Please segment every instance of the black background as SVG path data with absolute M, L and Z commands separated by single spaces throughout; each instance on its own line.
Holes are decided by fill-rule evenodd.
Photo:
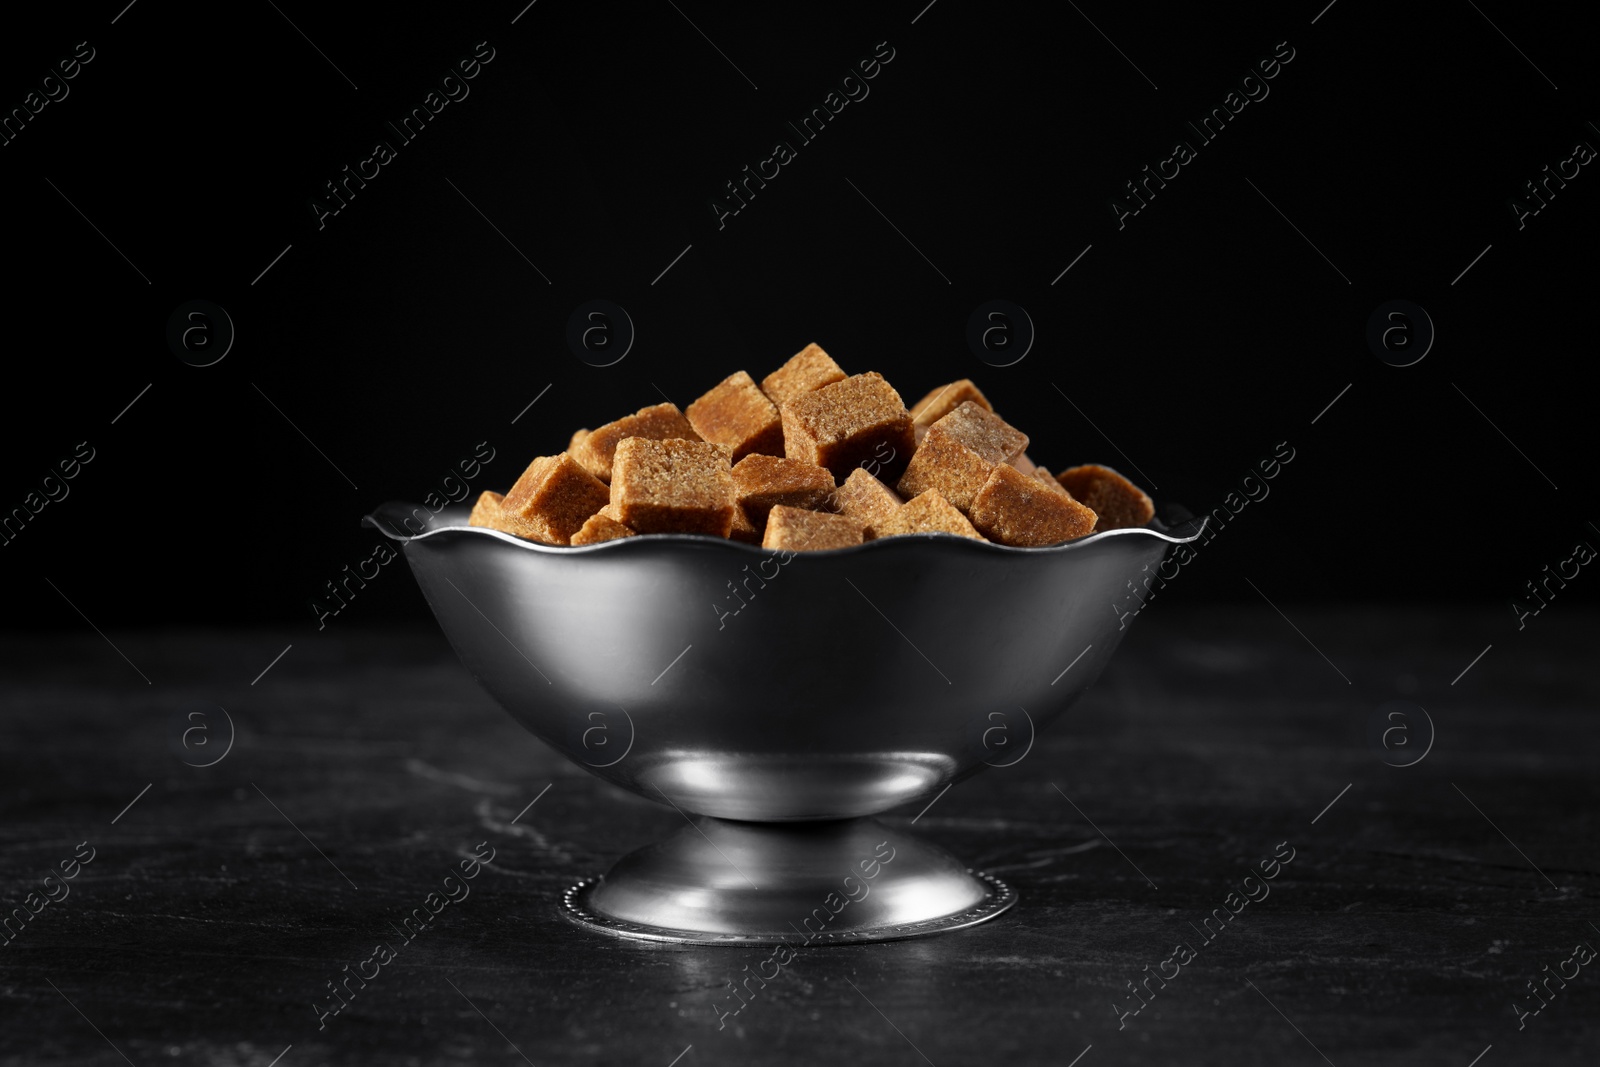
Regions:
M 8 418 L 0 421 L 0 509 L 17 507 L 57 460 L 87 439 L 97 458 L 1 552 L 15 625 L 82 627 L 64 595 L 100 626 L 305 621 L 324 582 L 372 552 L 359 517 L 385 498 L 420 499 L 485 439 L 497 454 L 473 488 L 506 488 L 532 456 L 562 448 L 569 434 L 668 397 L 681 406 L 738 367 L 760 377 L 814 339 L 851 372 L 881 370 L 909 401 L 943 381 L 973 376 L 1050 467 L 1101 460 L 1140 478 L 1158 499 L 1208 510 L 1282 440 L 1297 457 L 1165 594 L 1177 601 L 1256 600 L 1246 576 L 1280 603 L 1314 600 L 1509 602 L 1521 584 L 1597 535 L 1591 503 L 1594 183 L 1588 166 L 1520 231 L 1506 201 L 1581 139 L 1600 145 L 1589 44 L 1576 27 L 1527 7 L 1361 3 L 1168 8 L 977 5 L 956 0 L 877 5 L 574 4 L 312 8 L 140 2 L 7 15 L 0 102 L 8 110 L 84 39 L 96 57 L 0 156 L 7 217 Z M 895 50 L 869 89 L 720 231 L 707 201 L 778 138 L 881 40 Z M 495 52 L 469 89 L 320 230 L 307 202 L 378 139 L 481 40 Z M 1295 57 L 1193 163 L 1120 231 L 1109 202 L 1282 41 Z M 580 363 L 563 342 L 569 312 L 597 296 L 626 307 L 639 335 L 626 360 L 606 369 Z M 995 297 L 1026 307 L 1038 329 L 1034 349 L 1015 367 L 986 367 L 965 345 L 968 314 Z M 1379 361 L 1363 336 L 1373 308 L 1399 297 L 1426 307 L 1439 336 L 1426 360 L 1403 369 Z M 193 298 L 224 305 L 238 329 L 232 352 L 207 369 L 179 361 L 163 336 L 172 309 Z M 374 581 L 349 613 L 367 621 L 426 616 L 409 578 Z M 1578 579 L 1561 600 L 1593 600 L 1595 582 Z

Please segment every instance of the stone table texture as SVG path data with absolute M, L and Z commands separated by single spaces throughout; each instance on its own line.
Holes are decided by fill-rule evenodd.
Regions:
M 891 828 L 923 834 L 1016 886 L 1019 906 L 982 927 L 915 941 L 808 948 L 745 1004 L 729 988 L 768 956 L 766 948 L 662 945 L 603 937 L 566 922 L 555 907 L 560 890 L 682 826 L 679 813 L 608 786 L 546 748 L 493 705 L 433 630 L 329 627 L 328 631 L 124 632 L 6 637 L 0 763 L 0 900 L 10 918 L 0 950 L 0 1064 L 626 1064 L 1164 1064 L 1554 1065 L 1600 1063 L 1600 962 L 1584 964 L 1580 942 L 1600 948 L 1594 659 L 1600 616 L 1573 611 L 1509 634 L 1504 612 L 1287 606 L 1146 611 L 1090 696 L 1039 736 L 1027 757 L 884 817 Z M 471 856 L 494 856 L 427 928 L 406 940 L 397 927 Z M 379 942 L 395 952 L 335 1015 L 329 986 L 365 964 Z

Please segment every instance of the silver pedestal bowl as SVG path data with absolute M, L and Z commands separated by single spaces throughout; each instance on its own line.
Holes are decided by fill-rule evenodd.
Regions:
M 968 869 L 944 849 L 878 822 L 873 815 L 923 799 L 987 767 L 1016 762 L 1034 736 L 1091 686 L 1124 635 L 1132 581 L 1161 561 L 1169 546 L 1195 539 L 1201 523 L 1108 531 L 1050 548 L 1018 549 L 946 535 L 908 535 L 838 550 L 791 554 L 694 534 L 639 536 L 579 547 L 551 547 L 468 525 L 465 507 L 440 511 L 390 502 L 364 522 L 399 543 L 436 617 L 463 664 L 508 712 L 539 738 L 606 781 L 681 811 L 689 825 L 568 890 L 561 903 L 569 919 L 620 936 L 683 942 L 843 942 L 894 939 L 971 926 L 1005 911 L 1017 897 L 1000 879 Z

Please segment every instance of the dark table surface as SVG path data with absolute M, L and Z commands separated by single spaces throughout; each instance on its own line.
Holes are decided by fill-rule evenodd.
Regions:
M 989 925 L 917 941 L 809 948 L 721 1030 L 712 1005 L 763 949 L 660 945 L 602 937 L 565 922 L 554 905 L 560 889 L 683 825 L 678 813 L 611 788 L 555 755 L 494 707 L 432 630 L 157 632 L 5 639 L 0 879 L 7 914 L 76 852 L 94 857 L 0 948 L 0 1064 L 266 1064 L 615 1063 L 1165 1064 L 1594 1064 L 1600 1056 L 1600 967 L 1585 966 L 1520 1025 L 1513 1004 L 1537 1007 L 1526 983 L 1565 969 L 1579 941 L 1600 947 L 1594 661 L 1600 617 L 1547 612 L 1519 633 L 1507 611 L 1190 609 L 1147 610 L 1097 687 L 1017 764 L 960 783 L 923 814 L 914 829 L 1016 886 L 1020 905 Z M 440 882 L 447 869 L 485 840 L 497 853 L 464 900 L 450 906 L 321 1031 L 314 1004 Z M 1293 862 L 1209 944 L 1195 930 L 1260 861 L 1293 848 Z M 1183 942 L 1197 953 L 1135 1016 L 1129 987 Z M 1401 728 L 1387 750 L 1368 741 L 1373 715 Z M 204 725 L 212 747 L 173 747 L 184 724 Z M 922 804 L 884 818 L 904 831 Z

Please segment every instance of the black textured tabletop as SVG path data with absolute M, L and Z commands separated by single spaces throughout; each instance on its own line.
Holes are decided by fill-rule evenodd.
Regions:
M 155 632 L 7 641 L 0 876 L 7 912 L 0 1064 L 26 1064 L 625 1063 L 666 1067 L 724 1063 L 1375 1064 L 1588 1064 L 1600 1049 L 1595 806 L 1592 657 L 1600 621 L 1578 613 L 1553 617 L 1469 664 L 1498 614 L 1301 609 L 1287 617 L 1262 609 L 1147 611 L 1095 689 L 1013 766 L 991 770 L 884 820 L 897 832 L 922 834 L 1017 887 L 1015 909 L 974 929 L 901 942 L 803 948 L 772 982 L 743 983 L 768 954 L 763 948 L 665 945 L 611 938 L 571 925 L 556 907 L 560 890 L 682 825 L 680 814 L 604 784 L 524 732 L 476 687 L 435 632 L 352 629 L 324 634 Z

